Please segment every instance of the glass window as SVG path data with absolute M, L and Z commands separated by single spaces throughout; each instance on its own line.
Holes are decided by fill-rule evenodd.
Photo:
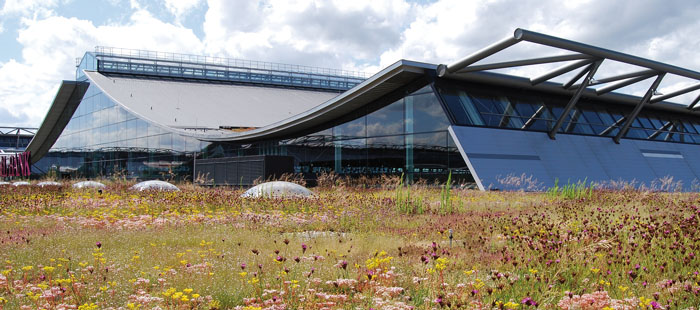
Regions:
M 159 136 L 159 148 L 163 149 L 172 150 L 173 148 L 172 138 L 172 134 L 163 134 Z
M 154 136 L 150 136 L 146 139 L 148 139 L 148 145 L 147 147 L 151 149 L 160 149 L 159 142 L 160 137 L 156 135 Z
M 341 140 L 335 142 L 335 170 L 343 174 L 364 174 L 367 166 L 367 155 L 366 138 L 359 139 Z
M 425 132 L 446 130 L 449 125 L 449 121 L 446 116 L 442 107 L 434 93 L 431 90 L 431 92 L 418 95 L 408 96 L 405 99 L 406 110 L 407 132 Z M 412 131 L 409 131 L 411 125 L 413 126 Z M 408 116 L 412 115 L 412 119 Z
M 137 125 L 136 137 L 144 137 L 148 135 L 148 124 L 144 121 L 140 119 L 136 119 Z
M 367 137 L 402 134 L 404 133 L 404 105 L 403 98 L 393 103 L 367 115 Z
M 580 110 L 573 108 L 570 113 L 570 117 L 567 117 L 568 121 L 564 122 L 563 127 L 562 125 L 563 132 L 571 133 L 584 134 L 592 135 L 594 132 L 592 128 L 582 112 Z
M 524 121 L 520 117 L 515 108 L 515 103 L 510 101 L 507 97 L 500 97 L 500 102 L 503 106 L 503 115 L 499 123 L 499 127 L 515 128 L 520 129 L 524 125 Z
M 348 139 L 362 137 L 362 138 L 366 137 L 366 117 L 363 116 L 354 120 L 345 123 L 334 127 L 333 132 L 335 139 Z
M 485 125 L 478 111 L 474 105 L 471 99 L 465 91 L 454 88 L 450 88 L 440 87 L 439 89 L 445 101 L 447 106 L 451 113 L 457 125 L 474 125 L 481 126 Z
M 407 166 L 413 166 L 413 180 L 425 179 L 430 182 L 436 180 L 445 181 L 449 170 L 447 148 L 447 133 L 446 131 L 432 133 L 416 134 L 412 136 L 413 142 L 412 153 L 412 163 L 407 161 Z
M 368 157 L 367 161 L 368 173 L 376 175 L 383 174 L 400 174 L 404 172 L 405 160 L 406 155 L 405 144 L 403 135 L 398 135 L 394 136 L 390 136 L 371 138 L 367 138 L 367 143 Z
M 656 129 L 652 124 L 650 120 L 648 119 L 646 115 L 639 114 L 641 115 L 638 116 L 638 120 L 643 128 L 650 129 Z

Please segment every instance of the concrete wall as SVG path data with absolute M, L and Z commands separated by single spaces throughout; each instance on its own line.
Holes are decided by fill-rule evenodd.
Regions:
M 659 188 L 662 183 L 660 179 L 671 176 L 675 182 L 681 181 L 684 191 L 698 190 L 700 182 L 700 145 L 622 139 L 620 144 L 615 144 L 611 137 L 601 137 L 558 134 L 555 140 L 551 140 L 546 133 L 474 127 L 450 126 L 449 130 L 461 153 L 475 178 L 480 189 L 485 190 L 491 189 L 512 190 L 516 189 L 535 190 L 544 190 L 553 186 L 557 178 L 560 185 L 586 180 L 596 182 L 624 181 L 634 182 L 639 186 Z

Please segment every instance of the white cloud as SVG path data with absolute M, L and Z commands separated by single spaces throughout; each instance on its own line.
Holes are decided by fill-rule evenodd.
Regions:
M 284 1 L 280 0 L 260 1 L 239 1 L 209 0 L 204 27 L 206 47 L 208 51 L 216 54 L 269 61 L 296 63 L 306 65 L 336 66 L 347 63 L 362 64 L 376 62 L 376 56 L 382 51 L 399 43 L 401 39 L 401 32 L 411 18 L 413 6 L 401 0 L 373 1 Z
M 26 120 L 21 125 L 39 125 L 53 99 L 61 80 L 75 78 L 75 57 L 81 57 L 85 51 L 93 50 L 95 45 L 100 45 L 199 54 L 203 53 L 203 45 L 190 29 L 161 22 L 142 9 L 134 13 L 127 24 L 96 26 L 90 21 L 55 16 L 39 20 L 24 19 L 19 30 L 18 42 L 23 46 L 21 60 L 10 60 L 0 65 L 0 95 L 2 107 L 8 110 L 13 116 L 26 115 Z
M 183 18 L 189 14 L 191 10 L 202 4 L 202 0 L 164 0 L 165 6 L 175 17 L 177 23 L 181 23 L 182 18 Z
M 6 0 L 4 4 L 0 10 L 0 15 L 8 15 L 12 14 L 24 16 L 31 14 L 35 14 L 41 16 L 45 16 L 50 13 L 50 9 L 55 8 L 59 4 L 59 0 Z
M 0 34 L 1 34 L 3 33 L 5 29 L 4 30 L 4 25 L 1 21 L 0 23 Z
M 158 0 L 161 6 L 142 0 L 121 1 L 124 13 L 131 17 L 125 22 L 95 25 L 90 21 L 56 16 L 53 10 L 65 0 L 6 0 L 0 11 L 0 16 L 10 14 L 24 17 L 18 29 L 18 43 L 22 45 L 22 59 L 4 60 L 0 65 L 0 107 L 10 112 L 14 118 L 28 116 L 27 124 L 38 125 L 52 100 L 61 79 L 73 79 L 75 58 L 97 45 L 233 57 L 257 60 L 368 71 L 372 73 L 402 58 L 433 63 L 450 63 L 513 33 L 514 29 L 520 27 L 637 55 L 689 68 L 700 68 L 700 58 L 696 57 L 700 44 L 700 38 L 695 35 L 700 28 L 700 22 L 695 18 L 700 12 L 700 5 L 681 0 L 600 1 L 516 0 L 476 1 L 444 0 L 420 4 L 406 0 L 311 1 L 305 0 L 207 0 L 201 39 L 180 22 L 194 10 L 205 4 L 202 0 Z M 520 44 L 500 57 L 510 59 L 545 55 L 551 53 L 526 44 Z M 687 80 L 669 78 L 661 86 L 663 93 L 689 84 Z M 167 22 L 155 17 L 148 9 L 157 7 L 165 8 L 174 17 L 174 22 Z M 609 74 L 630 70 L 623 65 L 606 62 L 599 72 Z M 514 74 L 531 74 L 547 69 L 542 67 L 509 71 Z

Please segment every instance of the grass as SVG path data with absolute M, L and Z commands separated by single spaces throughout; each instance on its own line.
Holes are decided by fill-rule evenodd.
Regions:
M 0 304 L 4 308 L 159 309 L 323 309 L 433 309 L 438 308 L 483 309 L 584 309 L 584 303 L 593 308 L 636 309 L 654 308 L 681 309 L 696 307 L 700 296 L 700 261 L 699 198 L 697 194 L 594 190 L 587 184 L 567 185 L 545 193 L 487 192 L 408 186 L 401 183 L 393 189 L 339 188 L 317 189 L 318 198 L 293 200 L 269 199 L 246 200 L 239 198 L 242 190 L 182 186 L 182 192 L 131 192 L 122 181 L 110 184 L 103 194 L 66 188 L 0 187 Z M 455 236 L 450 245 L 449 230 Z
M 586 178 L 585 180 L 574 183 L 568 183 L 562 186 L 559 186 L 559 180 L 556 178 L 554 186 L 547 190 L 547 194 L 553 197 L 559 197 L 569 199 L 589 199 L 593 196 L 593 192 L 596 185 L 592 182 L 588 183 Z

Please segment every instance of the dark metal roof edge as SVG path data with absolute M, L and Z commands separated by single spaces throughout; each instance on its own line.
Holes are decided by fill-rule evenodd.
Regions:
M 89 85 L 87 82 L 64 80 L 58 90 L 51 106 L 41 125 L 25 150 L 31 152 L 31 163 L 34 164 L 44 156 L 54 144 L 73 115 L 77 107 L 85 93 Z
M 546 82 L 533 86 L 528 78 L 492 72 L 472 72 L 459 75 L 461 76 L 447 75 L 441 79 L 468 81 L 493 84 L 512 87 L 530 89 L 545 92 L 564 95 L 571 95 L 574 90 L 568 90 L 563 88 L 560 83 L 550 82 Z M 583 97 L 618 104 L 635 105 L 639 103 L 641 97 L 625 94 L 615 92 L 611 92 L 604 95 L 599 95 L 592 89 L 585 89 L 582 95 Z M 685 114 L 700 115 L 699 111 L 689 110 L 686 105 L 665 101 L 647 105 L 646 109 L 662 110 Z
M 224 134 L 220 135 L 203 134 L 195 135 L 189 134 L 189 136 L 208 141 L 243 141 L 260 139 L 280 133 L 280 132 L 300 125 L 312 119 L 322 118 L 326 114 L 331 111 L 350 102 L 354 99 L 381 84 L 390 78 L 402 72 L 412 72 L 418 74 L 425 74 L 425 70 L 434 70 L 437 65 L 405 60 L 399 60 L 369 78 L 351 89 L 305 112 L 300 113 L 284 120 L 253 130 L 241 133 Z M 329 118 L 328 121 L 333 120 Z

